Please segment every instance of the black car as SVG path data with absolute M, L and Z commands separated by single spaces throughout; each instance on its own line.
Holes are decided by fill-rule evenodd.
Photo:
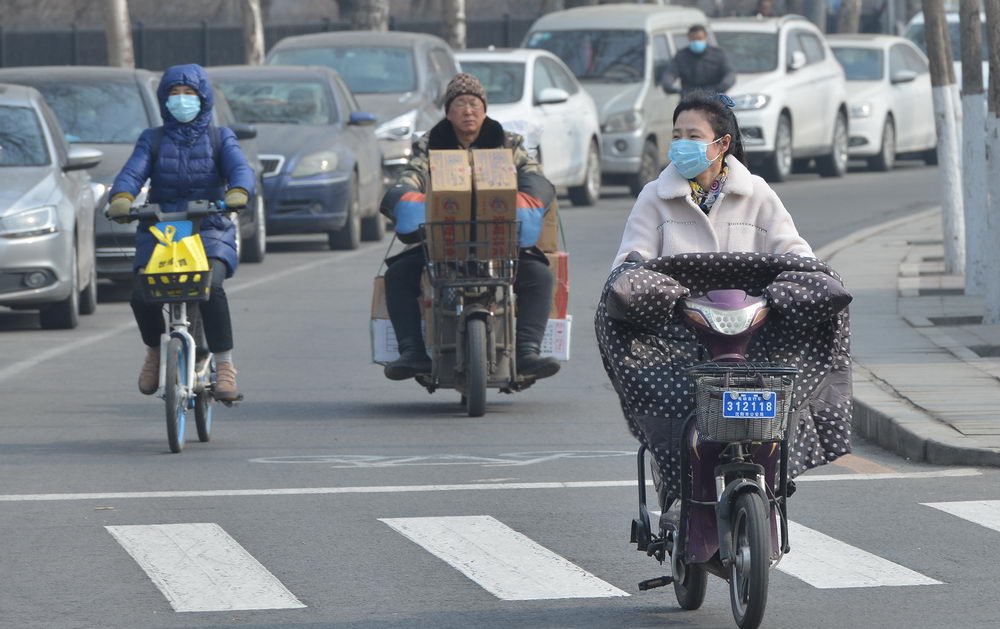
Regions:
M 122 282 L 131 281 L 135 224 L 120 225 L 105 218 L 106 197 L 115 177 L 129 157 L 140 134 L 144 129 L 162 125 L 156 93 L 160 74 L 138 69 L 77 66 L 55 66 L 51 67 L 25 67 L 0 69 L 0 82 L 31 86 L 39 91 L 55 114 L 70 145 L 99 149 L 104 156 L 100 164 L 90 171 L 91 178 L 104 191 L 94 218 L 98 277 Z M 239 215 L 240 252 L 242 262 L 258 262 L 263 260 L 265 231 L 264 200 L 259 193 Z M 252 126 L 237 124 L 222 93 L 215 91 L 214 125 L 232 127 L 258 177 L 261 171 L 255 143 L 256 130 Z M 142 202 L 145 196 L 145 187 L 137 201 Z

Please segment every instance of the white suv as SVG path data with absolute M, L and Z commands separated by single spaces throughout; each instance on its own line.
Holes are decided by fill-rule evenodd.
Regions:
M 821 176 L 840 177 L 846 173 L 848 157 L 848 115 L 846 86 L 844 72 L 821 33 L 811 22 L 798 15 L 768 19 L 744 18 L 714 20 L 712 24 L 718 43 L 726 52 L 739 77 L 730 94 L 735 102 L 746 151 L 754 167 L 771 181 L 783 181 L 792 172 L 793 161 L 815 159 Z

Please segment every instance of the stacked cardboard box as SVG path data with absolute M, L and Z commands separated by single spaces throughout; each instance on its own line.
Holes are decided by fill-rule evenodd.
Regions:
M 426 205 L 428 222 L 466 222 L 472 220 L 472 178 L 468 152 L 463 150 L 437 150 L 429 152 L 430 176 Z M 436 228 L 428 235 L 431 260 L 451 260 L 466 259 L 468 252 L 457 244 L 469 240 L 466 226 L 457 225 L 453 227 Z
M 372 362 L 382 364 L 396 360 L 399 356 L 398 342 L 388 314 L 385 292 L 384 276 L 375 277 L 372 301 L 370 329 L 372 354 Z M 421 294 L 419 298 L 421 306 L 422 324 L 426 348 L 430 350 L 435 342 L 432 309 L 433 291 L 425 272 L 421 279 Z
M 557 202 L 554 200 L 545 215 L 542 232 L 537 245 L 548 258 L 550 270 L 553 274 L 555 281 L 552 304 L 545 336 L 542 345 L 542 355 L 555 357 L 560 360 L 570 360 L 570 338 L 572 315 L 568 314 L 569 294 L 569 253 L 559 249 L 559 215 Z
M 477 254 L 479 258 L 500 259 L 510 256 L 512 245 L 516 244 L 517 234 L 512 222 L 516 219 L 517 197 L 517 173 L 513 161 L 512 151 L 508 149 L 472 150 L 473 170 L 473 185 L 476 200 L 474 216 L 476 221 L 503 221 L 508 222 L 481 228 L 477 232 L 477 240 L 487 242 L 485 246 L 480 248 Z

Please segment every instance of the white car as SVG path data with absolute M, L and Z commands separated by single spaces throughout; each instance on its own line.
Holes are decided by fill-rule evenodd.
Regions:
M 897 153 L 919 153 L 928 163 L 936 160 L 936 134 L 930 78 L 927 58 L 907 39 L 890 35 L 866 35 L 829 35 L 828 41 L 836 57 L 844 68 L 848 87 L 850 114 L 849 156 L 866 158 L 871 169 L 885 171 L 892 169 Z
M 463 71 L 475 75 L 483 84 L 487 92 L 488 107 L 487 114 L 510 130 L 520 132 L 533 127 L 541 132 L 538 138 L 538 154 L 547 178 L 558 188 L 568 188 L 573 205 L 593 205 L 599 199 L 601 179 L 601 148 L 599 117 L 593 98 L 582 88 L 572 73 L 557 56 L 544 50 L 532 49 L 465 50 L 456 54 Z
M 805 18 L 790 15 L 779 18 L 737 18 L 713 20 L 712 27 L 719 45 L 725 50 L 737 74 L 737 81 L 729 93 L 735 102 L 746 151 L 753 167 L 771 181 L 783 181 L 791 173 L 794 161 L 815 158 L 821 176 L 838 177 L 846 175 L 848 156 L 848 122 L 847 93 L 843 70 L 833 55 L 821 32 Z
M 946 16 L 954 66 L 956 80 L 960 87 L 962 83 L 961 40 L 960 14 L 956 11 L 948 11 Z M 918 46 L 926 54 L 926 44 L 924 34 L 925 26 L 923 13 L 919 12 L 911 19 L 907 26 L 904 36 Z M 988 91 L 989 55 L 985 12 L 980 12 L 981 30 L 981 45 L 983 86 L 984 92 Z

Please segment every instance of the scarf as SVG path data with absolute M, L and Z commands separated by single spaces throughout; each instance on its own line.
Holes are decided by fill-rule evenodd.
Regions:
M 724 166 L 718 177 L 713 182 L 711 186 L 708 190 L 703 189 L 695 180 L 688 180 L 692 190 L 691 197 L 694 203 L 700 207 L 707 215 L 718 198 L 726 182 L 729 172 L 728 166 Z

